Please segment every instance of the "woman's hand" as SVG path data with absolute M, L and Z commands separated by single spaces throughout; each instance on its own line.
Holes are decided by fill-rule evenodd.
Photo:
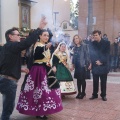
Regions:
M 53 68 L 52 66 L 52 71 L 55 73 L 57 70 L 55 66 Z
M 91 70 L 92 68 L 92 64 L 90 63 L 89 67 L 88 65 L 88 70 Z
M 46 47 L 47 49 L 51 47 L 52 43 L 50 42 L 46 44 Z
M 29 69 L 27 68 L 21 68 L 21 72 L 23 72 L 27 74 L 29 73 Z
M 74 65 L 73 65 L 70 67 L 70 71 L 73 71 L 74 69 Z

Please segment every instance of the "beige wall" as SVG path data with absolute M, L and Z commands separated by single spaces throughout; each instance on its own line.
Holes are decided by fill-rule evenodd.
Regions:
M 70 16 L 70 9 L 69 0 L 66 2 L 63 1 L 65 0 L 60 0 L 59 2 L 56 0 L 42 0 L 42 3 L 41 0 L 36 0 L 38 3 L 33 6 L 32 5 L 31 12 L 31 17 L 32 15 L 31 22 L 32 23 L 31 26 L 32 28 L 36 28 L 38 26 L 40 17 L 41 17 L 41 14 L 44 14 L 46 17 L 48 22 L 48 26 L 51 27 L 53 27 L 53 23 L 55 18 L 55 14 L 54 16 L 53 12 L 58 12 L 60 13 L 56 15 L 56 18 L 57 26 L 60 26 L 61 22 L 65 20 L 68 20 L 69 22 Z M 65 12 L 64 10 L 65 8 Z
M 56 24 L 57 28 L 61 31 L 62 28 L 60 26 L 63 21 L 69 21 L 70 19 L 70 4 L 69 0 L 65 2 L 64 0 L 59 0 L 59 3 L 58 0 L 42 0 L 42 3 L 40 0 L 36 0 L 38 3 L 33 6 L 32 5 L 31 12 L 31 17 L 32 15 L 31 22 L 31 28 L 35 28 L 38 27 L 39 21 L 40 17 L 41 19 L 41 14 L 44 14 L 46 17 L 46 21 L 47 19 L 48 25 L 45 27 L 49 27 L 54 33 L 55 27 L 55 14 L 52 12 L 59 12 L 56 16 Z M 69 31 L 62 31 L 63 34 L 70 34 L 70 41 L 74 35 L 78 33 L 78 31 L 71 31 L 71 27 L 70 29 L 67 30 Z
M 5 36 L 4 38 L 5 32 L 6 30 L 14 26 L 19 27 L 19 12 L 18 1 L 16 0 L 1 0 L 1 31 L 2 29 L 1 33 L 2 37 L 0 38 L 2 38 L 2 42 L 5 43 Z
M 79 26 L 78 30 L 79 34 L 82 38 L 85 38 L 87 34 L 87 30 L 86 21 L 87 16 L 88 12 L 87 14 L 88 10 L 87 6 L 88 4 L 88 0 L 79 0 L 79 9 L 80 7 L 79 12 L 79 20 L 78 24 Z
M 118 36 L 118 32 L 120 32 L 120 12 L 119 14 L 120 8 L 120 0 L 93 0 L 93 16 L 96 17 L 96 23 L 97 24 L 93 25 L 93 29 L 97 29 L 101 30 L 103 34 L 105 33 L 107 34 L 110 41 L 113 42 L 113 39 Z M 84 38 L 87 34 L 87 26 L 85 22 L 86 22 L 86 19 L 88 14 L 87 9 L 88 11 L 88 0 L 79 0 L 80 2 L 80 7 L 79 11 L 80 9 L 79 16 L 79 34 L 81 34 Z
M 54 16 L 53 12 L 59 12 L 59 14 L 57 14 L 56 19 L 57 27 L 59 28 L 61 23 L 65 20 L 69 21 L 70 17 L 70 5 L 69 0 L 65 2 L 64 0 L 59 0 L 59 3 L 58 0 L 35 0 L 37 3 L 32 4 L 31 9 L 31 28 L 35 29 L 36 28 L 38 27 L 41 16 L 41 14 L 44 14 L 46 17 L 46 21 L 47 19 L 48 25 L 45 27 L 49 27 L 54 33 L 54 23 L 53 25 L 55 18 L 55 14 Z M 5 39 L 4 35 L 6 30 L 12 27 L 19 27 L 19 9 L 18 0 L 1 0 L 1 16 L 2 20 L 1 18 L 2 27 L 1 25 L 2 30 L 1 35 L 2 33 L 2 42 L 5 43 Z M 63 31 L 63 33 L 68 33 L 72 35 L 73 37 L 74 32 L 77 33 L 77 31 L 70 32 L 68 31 Z

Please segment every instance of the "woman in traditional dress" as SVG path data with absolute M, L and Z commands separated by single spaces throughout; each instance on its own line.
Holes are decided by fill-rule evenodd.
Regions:
M 53 72 L 53 71 L 56 72 L 56 70 L 53 66 L 52 69 L 49 65 L 50 55 L 49 47 L 51 46 L 51 43 L 46 44 L 49 38 L 49 34 L 47 30 L 41 30 L 41 32 L 39 36 L 40 38 L 40 42 L 37 42 L 34 47 L 34 53 L 33 58 L 34 56 L 34 62 L 31 68 L 25 83 L 24 88 L 23 87 L 17 104 L 17 109 L 20 113 L 28 115 L 36 116 L 38 118 L 43 119 L 47 119 L 46 115 L 52 114 L 60 111 L 63 109 L 62 106 L 61 95 L 59 87 L 59 82 L 56 86 L 49 88 L 48 83 L 49 74 L 53 73 L 52 74 L 52 77 L 54 77 L 49 79 L 53 79 L 55 78 Z
M 73 79 L 69 69 L 70 69 L 70 65 L 71 65 L 69 53 L 66 45 L 64 42 L 63 42 L 59 43 L 59 44 L 57 48 L 54 52 L 51 59 L 51 63 L 54 68 L 55 66 L 57 70 L 56 73 L 56 77 L 57 79 L 60 83 L 60 87 L 62 96 L 67 95 L 75 94 L 76 92 L 74 85 Z
M 83 99 L 86 95 L 85 91 L 86 89 L 86 80 L 85 80 L 87 76 L 86 75 L 87 70 L 90 70 L 91 68 L 91 64 L 89 52 L 88 45 L 86 45 L 86 44 L 82 42 L 82 38 L 77 35 L 76 34 L 73 38 L 73 42 L 75 45 L 75 47 L 73 49 L 73 58 L 72 62 L 74 69 L 75 67 L 74 78 L 78 79 L 77 80 L 77 83 L 78 93 L 76 97 L 76 98 L 81 99 Z

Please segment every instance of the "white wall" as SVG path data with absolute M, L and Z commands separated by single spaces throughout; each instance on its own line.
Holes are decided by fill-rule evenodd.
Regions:
M 10 28 L 15 27 L 13 26 L 18 27 L 19 27 L 19 13 L 18 0 L 1 0 L 1 19 L 2 17 L 1 22 L 1 29 L 2 29 L 1 33 L 2 37 L 0 38 L 2 38 L 2 42 L 5 43 L 5 36 L 4 38 L 5 34 L 5 31 L 9 29 Z
M 68 20 L 69 22 L 70 14 L 70 7 L 69 0 L 66 2 L 63 0 L 59 0 L 59 3 L 58 0 L 35 0 L 39 3 L 33 5 L 35 6 L 32 6 L 31 11 L 31 28 L 36 28 L 38 26 L 40 18 L 41 18 L 41 14 L 44 14 L 46 16 L 48 23 L 47 27 L 53 28 L 54 27 L 53 23 L 55 19 L 55 14 L 52 12 L 58 12 L 60 13 L 56 15 L 56 21 L 58 26 L 60 26 L 61 22 L 65 20 Z
M 34 4 L 31 8 L 31 28 L 33 28 L 33 29 L 38 27 L 41 16 L 43 13 L 46 17 L 48 22 L 48 24 L 52 23 L 52 10 L 51 6 L 52 4 L 52 0 L 35 0 L 39 3 Z
M 57 27 L 60 27 L 61 23 L 65 20 L 69 21 L 70 17 L 70 4 L 69 0 L 66 1 L 66 2 L 63 0 L 33 0 L 37 2 L 37 3 L 32 4 L 31 9 L 31 28 L 35 29 L 36 28 L 38 27 L 41 16 L 43 13 L 46 17 L 46 21 L 47 19 L 48 25 L 45 27 L 49 27 L 54 33 L 55 24 L 54 26 L 55 14 L 52 12 L 58 12 L 60 13 L 56 15 L 56 19 Z M 18 0 L 1 0 L 1 18 L 2 25 L 1 23 L 2 31 L 2 42 L 5 43 L 5 36 L 4 38 L 5 32 L 6 30 L 12 27 L 19 27 L 19 11 Z M 68 31 L 63 31 L 63 33 L 67 33 L 71 35 L 73 32 L 77 33 L 77 31 L 70 32 Z
M 58 12 L 60 13 L 56 14 L 56 23 L 57 27 L 60 31 L 61 33 L 62 28 L 60 28 L 61 23 L 64 21 L 69 21 L 70 19 L 70 1 L 68 0 L 66 2 L 63 0 L 58 0 L 60 1 L 56 0 L 35 0 L 39 3 L 33 5 L 35 6 L 32 6 L 31 11 L 31 28 L 35 28 L 38 27 L 40 18 L 41 18 L 41 14 L 44 14 L 46 17 L 46 21 L 47 19 L 48 25 L 45 27 L 49 27 L 53 32 L 54 34 L 55 26 L 55 16 L 54 12 Z M 62 31 L 63 34 L 70 34 L 70 40 L 72 40 L 73 36 L 76 34 L 78 34 L 78 31 Z

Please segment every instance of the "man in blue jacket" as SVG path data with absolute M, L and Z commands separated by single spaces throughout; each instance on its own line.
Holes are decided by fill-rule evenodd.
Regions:
M 101 96 L 103 101 L 107 101 L 106 94 L 106 87 L 107 79 L 107 75 L 109 71 L 109 59 L 108 61 L 109 57 L 110 47 L 110 42 L 108 41 L 103 40 L 101 37 L 101 31 L 97 30 L 93 31 L 93 36 L 94 40 L 91 45 L 90 50 L 91 58 L 92 66 L 93 82 L 93 93 L 91 98 L 89 99 L 92 100 L 96 98 L 98 98 L 99 82 L 99 77 L 101 81 L 101 92 L 100 96 Z

